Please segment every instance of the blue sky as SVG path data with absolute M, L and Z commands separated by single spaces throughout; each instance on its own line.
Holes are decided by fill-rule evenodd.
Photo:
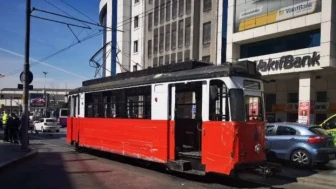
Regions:
M 39 64 L 31 67 L 34 77 L 33 84 L 35 88 L 39 87 L 43 87 L 45 81 L 43 71 L 48 72 L 46 82 L 46 87 L 61 88 L 72 88 L 80 86 L 83 80 L 93 78 L 95 70 L 89 66 L 89 58 L 102 46 L 102 34 L 96 37 L 77 45 L 66 51 L 46 60 L 44 64 Z M 23 62 L 25 35 L 25 4 L 26 0 L 0 0 L 0 74 L 7 74 L 18 69 L 23 68 Z M 67 26 L 42 20 L 31 18 L 31 33 L 30 56 L 33 59 L 40 60 L 51 54 L 68 46 L 76 39 Z M 32 0 L 32 6 L 41 9 L 61 14 L 65 14 L 59 10 L 47 3 L 46 1 L 50 2 L 71 15 L 77 18 L 89 21 L 90 20 L 65 4 L 60 0 Z M 84 13 L 89 17 L 98 22 L 99 12 L 99 0 L 64 0 L 69 4 Z M 0 89 L 6 87 L 16 87 L 19 82 L 19 74 L 2 78 L 0 78 Z M 78 35 L 80 39 L 85 38 L 96 27 L 92 25 L 92 30 L 84 30 L 73 27 L 73 31 Z M 44 13 L 34 12 L 33 15 L 55 19 L 68 22 L 75 24 L 82 25 L 78 22 L 48 15 Z M 97 28 L 93 33 L 98 32 Z M 32 59 L 30 63 L 35 62 Z M 47 66 L 48 64 L 53 66 Z

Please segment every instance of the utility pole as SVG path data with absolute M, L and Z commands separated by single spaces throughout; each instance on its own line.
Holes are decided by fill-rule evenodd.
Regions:
M 29 87 L 28 78 L 28 72 L 30 72 L 29 58 L 30 56 L 30 18 L 31 4 L 31 0 L 26 0 L 26 18 L 25 39 L 25 54 L 24 71 L 23 76 L 24 74 L 23 83 L 23 119 L 21 133 L 22 131 L 21 148 L 23 150 L 28 150 L 28 128 L 29 124 L 28 105 Z
M 45 85 L 46 85 L 46 78 L 47 72 L 43 72 L 44 76 L 44 80 L 45 78 L 44 83 L 44 91 L 45 105 L 45 116 L 44 117 L 48 116 L 47 115 L 47 105 L 48 107 L 47 102 L 47 97 Z

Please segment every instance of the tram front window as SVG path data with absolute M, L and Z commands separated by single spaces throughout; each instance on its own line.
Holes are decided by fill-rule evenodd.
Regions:
M 245 96 L 245 108 L 246 116 L 247 114 L 246 120 L 256 120 L 263 121 L 263 110 L 262 101 L 261 97 L 255 96 Z

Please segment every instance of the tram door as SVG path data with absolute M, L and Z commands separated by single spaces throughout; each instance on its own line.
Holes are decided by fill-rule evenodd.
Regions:
M 191 82 L 189 83 L 185 83 L 175 84 L 174 97 L 173 105 L 174 105 L 175 138 L 175 157 L 178 159 L 183 159 L 184 157 L 193 158 L 201 158 L 201 148 L 202 116 L 202 82 Z

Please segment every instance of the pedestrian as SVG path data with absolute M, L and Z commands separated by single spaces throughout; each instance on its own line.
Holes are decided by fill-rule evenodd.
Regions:
M 18 133 L 20 125 L 20 121 L 18 117 L 17 117 L 15 113 L 12 113 L 11 116 L 12 117 L 10 129 L 11 142 L 16 143 L 18 143 Z
M 2 117 L 2 123 L 4 130 L 4 137 L 3 141 L 6 142 L 10 141 L 9 140 L 9 130 L 7 126 L 8 116 L 7 111 L 4 111 L 4 113 Z

